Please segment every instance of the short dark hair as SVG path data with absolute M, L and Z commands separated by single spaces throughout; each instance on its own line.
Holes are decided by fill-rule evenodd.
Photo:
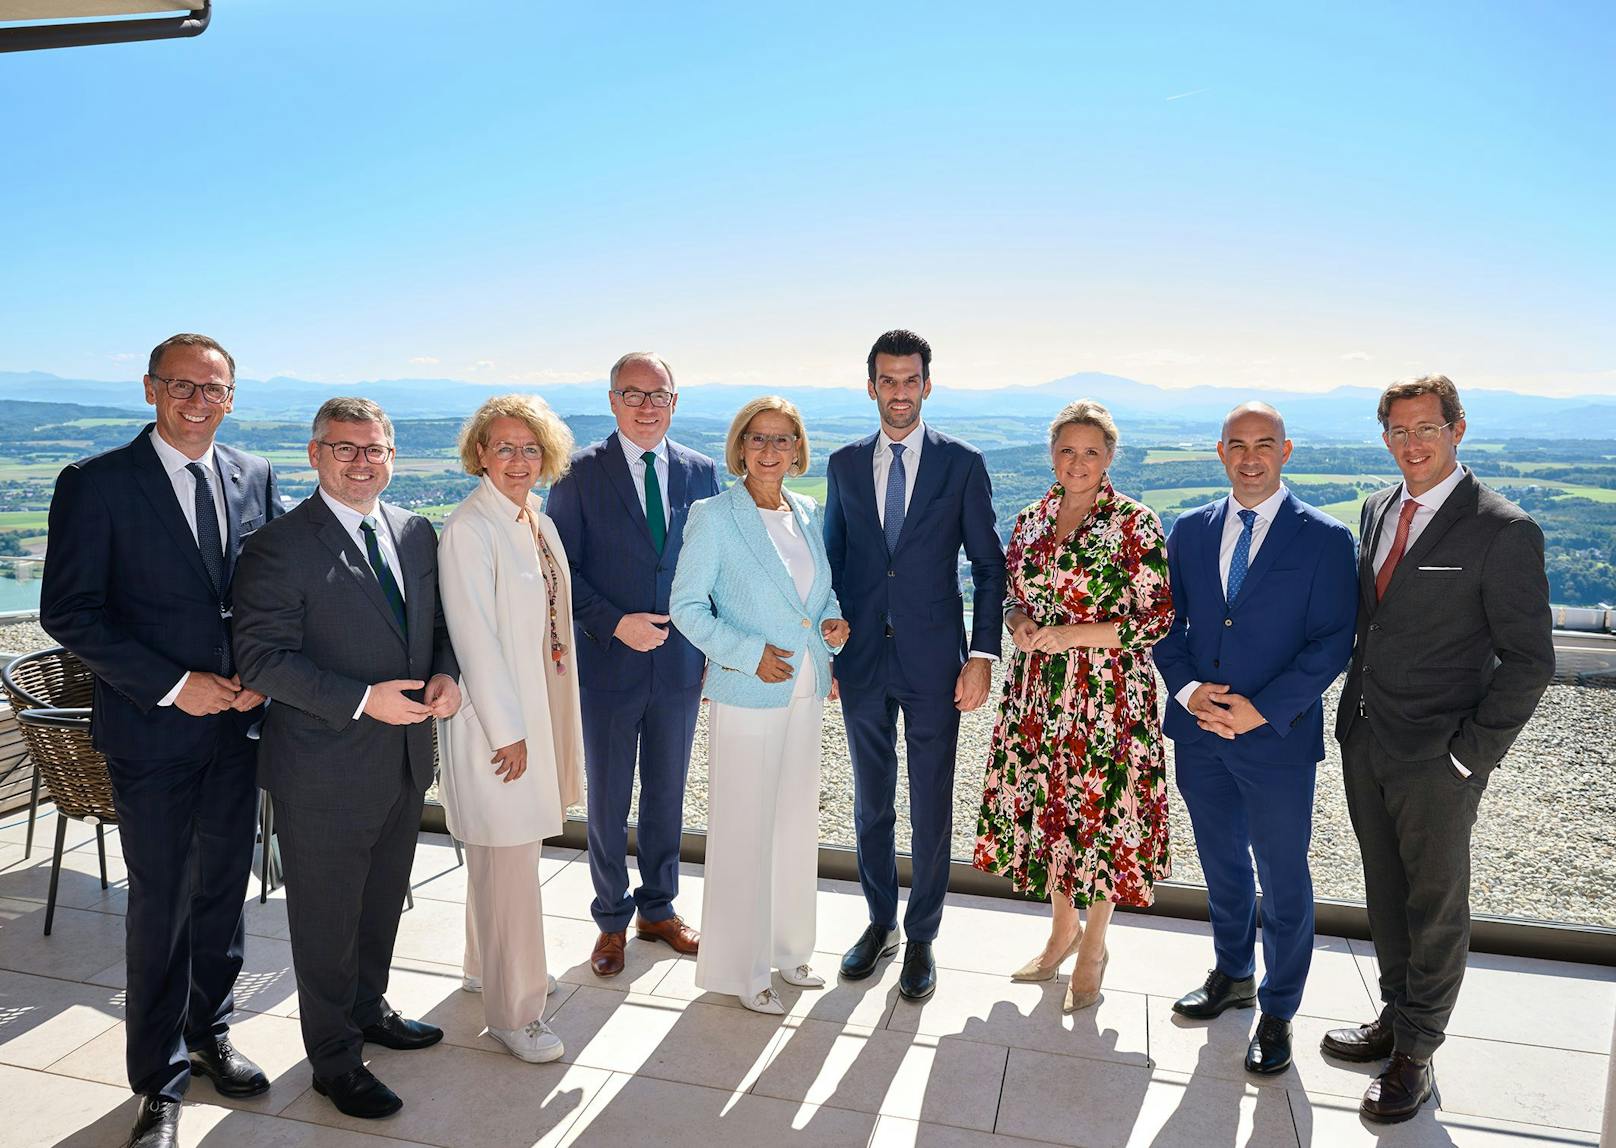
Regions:
M 905 329 L 894 329 L 880 336 L 870 350 L 867 360 L 868 380 L 873 383 L 876 377 L 876 357 L 881 354 L 902 357 L 918 354 L 921 358 L 923 381 L 929 380 L 929 368 L 932 352 L 929 343 L 916 333 Z
M 225 348 L 211 337 L 193 333 L 180 333 L 169 337 L 155 347 L 149 357 L 147 375 L 157 377 L 162 359 L 169 349 L 180 346 L 198 347 L 217 352 L 225 359 L 229 368 L 231 384 L 234 384 L 236 367 L 233 358 Z
M 1435 394 L 1439 399 L 1442 416 L 1447 423 L 1454 423 L 1466 417 L 1456 386 L 1447 376 L 1436 374 L 1391 383 L 1383 392 L 1377 408 L 1377 417 L 1384 430 L 1388 426 L 1390 409 L 1393 402 L 1404 399 L 1416 398 L 1426 394 Z
M 375 423 L 380 425 L 389 445 L 396 442 L 393 424 L 381 407 L 371 400 L 360 397 L 335 397 L 325 401 L 315 415 L 311 429 L 311 438 L 316 441 L 322 440 L 330 421 L 339 421 L 353 423 Z

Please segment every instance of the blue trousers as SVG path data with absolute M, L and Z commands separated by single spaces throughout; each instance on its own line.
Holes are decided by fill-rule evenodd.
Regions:
M 128 881 L 126 928 L 126 1068 L 134 1093 L 181 1099 L 189 1083 L 188 1045 L 202 1045 L 226 1034 L 234 1006 L 233 987 L 244 956 L 244 906 L 257 825 L 256 743 L 245 739 L 231 722 L 218 720 L 219 739 L 200 757 L 108 761 Z
M 1210 737 L 1196 743 L 1175 742 L 1176 779 L 1193 824 L 1199 858 L 1206 879 L 1217 969 L 1233 979 L 1253 976 L 1258 919 L 1252 859 L 1262 888 L 1262 935 L 1265 971 L 1257 996 L 1263 1013 L 1289 1020 L 1297 1012 L 1310 966 L 1314 931 L 1314 903 L 1308 856 L 1311 834 L 1316 762 L 1269 763 L 1247 760 L 1230 743 Z
M 912 885 L 904 919 L 904 935 L 911 941 L 932 941 L 937 934 L 948 885 L 953 819 L 953 788 L 960 715 L 954 705 L 952 687 L 943 693 L 917 691 L 908 684 L 889 649 L 881 671 L 873 682 L 861 687 L 842 687 L 841 700 L 854 776 L 858 870 L 872 923 L 893 929 L 897 925 L 898 881 L 895 844 L 898 714 L 904 717 L 913 865 Z
M 620 691 L 581 689 L 581 707 L 587 784 L 589 861 L 595 894 L 590 910 L 601 932 L 625 931 L 637 909 L 644 920 L 655 923 L 675 914 L 684 793 L 700 699 L 700 684 L 684 689 L 659 688 L 649 677 L 643 684 Z M 627 863 L 627 821 L 632 802 L 636 764 L 639 772 L 640 794 L 637 825 L 640 884 L 630 897 Z

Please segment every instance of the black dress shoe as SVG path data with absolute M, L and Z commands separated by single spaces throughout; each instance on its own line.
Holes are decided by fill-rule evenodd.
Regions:
M 182 1103 L 162 1096 L 142 1096 L 136 1117 L 126 1148 L 177 1148 L 178 1141 L 177 1131 Z
M 1355 1062 L 1364 1062 L 1385 1059 L 1393 1053 L 1395 1040 L 1391 1020 L 1391 1010 L 1388 1006 L 1375 1021 L 1356 1027 L 1330 1030 L 1321 1041 L 1321 1051 L 1340 1059 Z
M 425 1022 L 407 1019 L 394 1010 L 384 1014 L 378 1022 L 364 1027 L 362 1033 L 364 1041 L 397 1050 L 413 1050 L 427 1047 L 440 1042 L 444 1034 L 441 1029 Z
M 402 1108 L 402 1100 L 362 1065 L 334 1078 L 324 1079 L 317 1076 L 313 1079 L 314 1090 L 322 1096 L 327 1096 L 340 1112 L 359 1119 L 376 1119 L 394 1114 Z
M 1245 1070 L 1256 1074 L 1271 1075 L 1283 1072 L 1292 1062 L 1292 1030 L 1290 1021 L 1264 1013 L 1259 1020 L 1256 1031 L 1249 1044 L 1245 1059 Z
M 1394 1052 L 1387 1066 L 1370 1085 L 1360 1105 L 1360 1112 L 1364 1118 L 1377 1123 L 1400 1123 L 1415 1116 L 1425 1101 L 1431 1097 L 1434 1087 L 1434 1074 L 1429 1061 L 1421 1061 L 1401 1052 Z
M 840 974 L 846 980 L 860 980 L 869 977 L 875 970 L 880 960 L 896 953 L 898 945 L 897 929 L 890 930 L 872 923 L 866 928 L 857 942 L 844 954 L 840 966 Z
M 1180 998 L 1172 1007 L 1174 1012 L 1193 1019 L 1211 1019 L 1231 1008 L 1252 1008 L 1256 1001 L 1256 985 L 1254 976 L 1236 981 L 1215 969 L 1210 971 L 1203 985 Z
M 242 1098 L 255 1096 L 265 1092 L 271 1087 L 267 1076 L 258 1066 L 235 1049 L 228 1037 L 220 1037 L 190 1049 L 189 1058 L 193 1073 L 208 1078 L 223 1097 Z
M 936 971 L 931 941 L 910 941 L 906 944 L 899 984 L 899 992 L 904 998 L 915 1001 L 927 999 L 934 993 L 936 986 Z

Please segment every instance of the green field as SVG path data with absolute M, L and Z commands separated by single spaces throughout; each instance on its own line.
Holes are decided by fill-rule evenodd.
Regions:
M 1146 453 L 1144 464 L 1149 465 L 1166 462 L 1185 462 L 1215 460 L 1218 456 L 1215 450 L 1192 450 L 1176 448 L 1150 448 Z
M 23 511 L 0 511 L 0 530 L 18 530 L 43 534 L 47 527 L 48 510 L 25 510 Z

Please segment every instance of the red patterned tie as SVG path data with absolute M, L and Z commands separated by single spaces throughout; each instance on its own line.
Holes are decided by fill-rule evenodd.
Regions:
M 1406 498 L 1401 508 L 1397 527 L 1392 546 L 1376 578 L 1377 602 L 1383 598 L 1398 563 L 1405 551 L 1414 514 L 1419 505 L 1413 498 Z

